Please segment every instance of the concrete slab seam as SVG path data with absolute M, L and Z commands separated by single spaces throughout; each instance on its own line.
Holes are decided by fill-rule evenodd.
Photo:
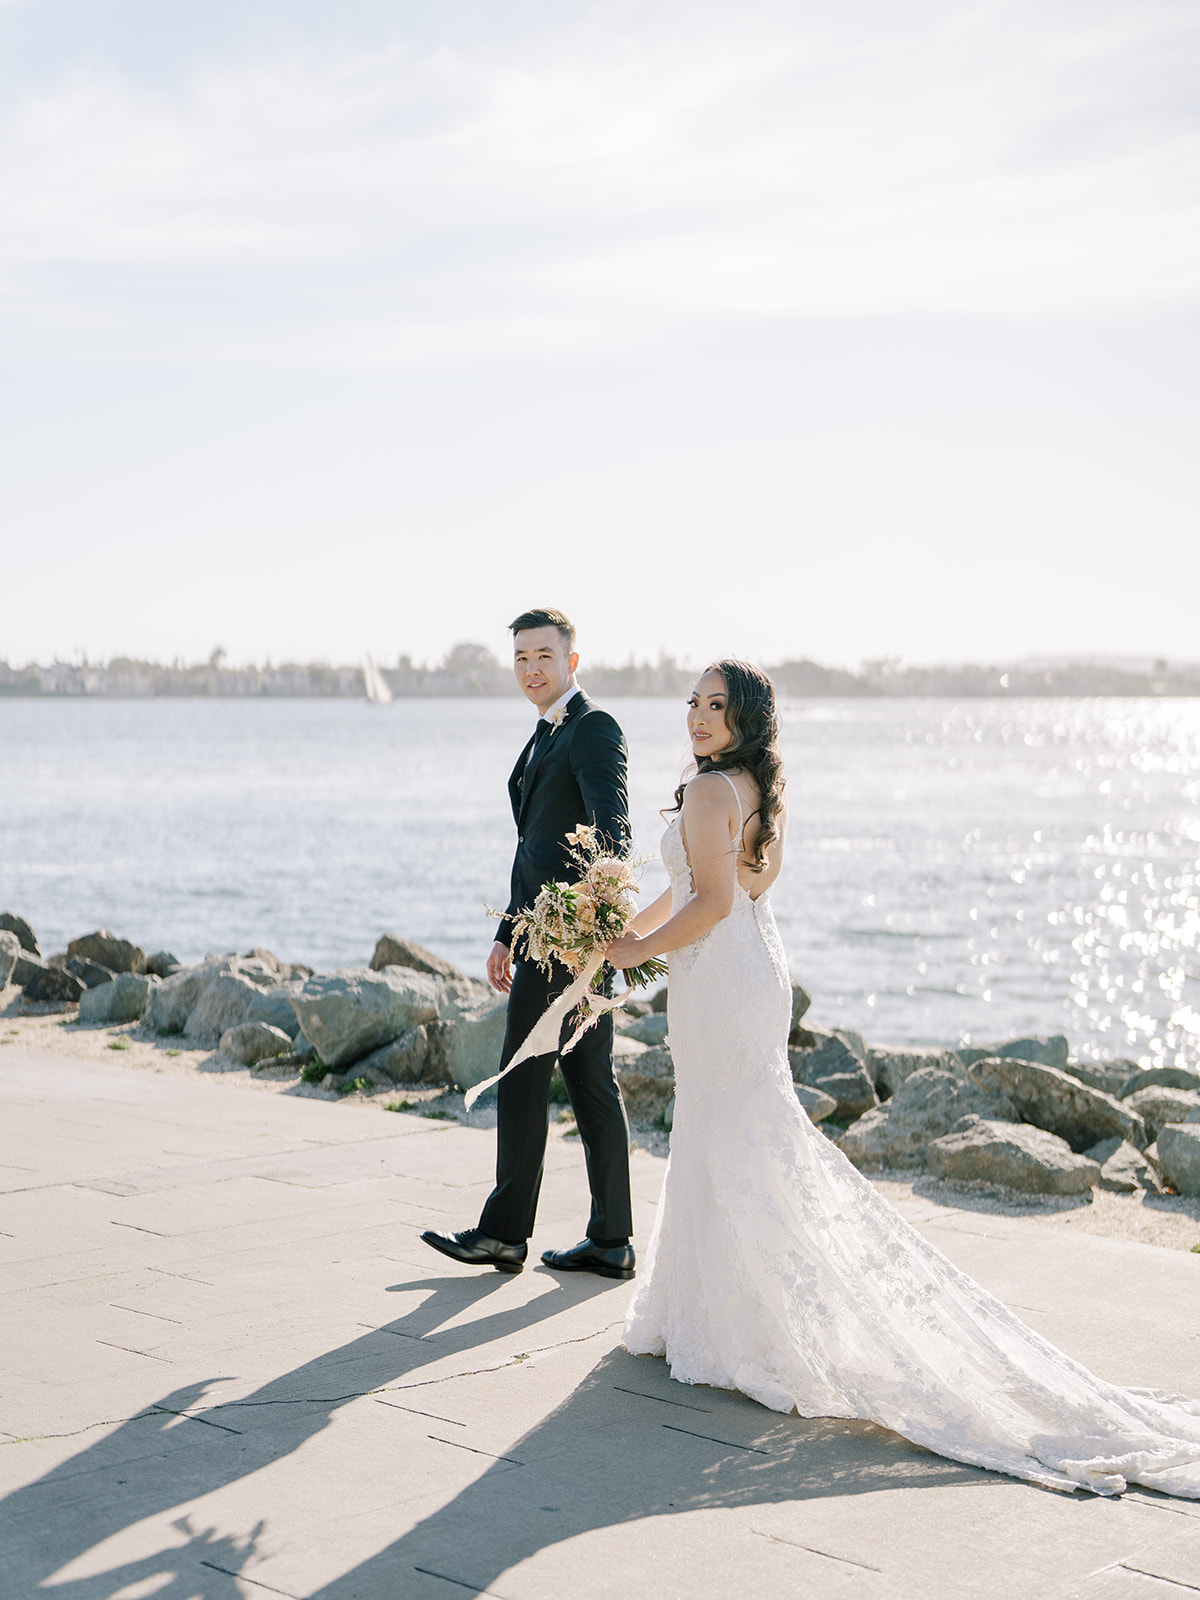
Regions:
M 708 1435 L 667 1423 L 663 1423 L 659 1425 L 668 1430 L 709 1442 L 715 1442 L 727 1448 L 735 1448 L 748 1453 L 756 1453 L 769 1456 L 773 1453 L 755 1446 L 750 1446 Z
M 467 1377 L 482 1375 L 503 1370 L 511 1366 L 522 1363 L 532 1357 L 598 1338 L 624 1323 L 622 1319 L 611 1323 L 593 1333 L 564 1340 L 515 1355 L 496 1365 L 448 1374 L 442 1377 L 423 1380 L 416 1383 L 383 1386 L 379 1391 L 371 1390 L 366 1393 L 402 1392 L 412 1389 L 436 1385 Z
M 1118 1569 L 1154 1579 L 1159 1582 L 1170 1585 L 1171 1587 L 1193 1593 L 1200 1593 L 1200 1586 L 1187 1583 L 1181 1580 L 1164 1577 L 1160 1574 L 1147 1569 L 1143 1569 L 1126 1562 L 1116 1563 Z
M 433 1435 L 426 1435 L 430 1440 L 496 1461 L 504 1462 L 519 1467 L 524 1467 L 526 1463 L 503 1455 L 499 1455 L 466 1445 L 458 1441 L 452 1441 Z
M 413 1570 L 427 1576 L 433 1577 L 493 1600 L 507 1600 L 507 1597 L 502 1596 L 496 1591 L 487 1588 L 483 1588 L 473 1583 L 455 1578 L 423 1567 L 414 1565 Z
M 831 1561 L 860 1569 L 882 1574 L 883 1569 L 830 1553 L 783 1537 L 760 1529 L 750 1528 L 751 1532 L 772 1542 L 805 1551 Z
M 611 1386 L 615 1391 L 661 1403 L 706 1414 L 711 1414 L 711 1408 L 698 1406 L 663 1396 L 657 1396 L 630 1389 L 623 1386 L 615 1384 Z
M 212 1570 L 239 1581 L 247 1583 L 277 1595 L 284 1596 L 286 1600 L 301 1600 L 291 1591 L 285 1591 L 276 1587 L 250 1577 L 244 1572 L 227 1569 L 207 1560 L 201 1559 L 198 1564 L 203 1567 Z

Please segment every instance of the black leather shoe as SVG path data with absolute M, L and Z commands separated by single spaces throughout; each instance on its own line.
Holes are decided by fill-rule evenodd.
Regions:
M 601 1276 L 618 1279 L 630 1279 L 634 1277 L 636 1264 L 634 1249 L 629 1245 L 603 1249 L 590 1239 L 586 1239 L 569 1250 L 544 1252 L 541 1259 L 546 1266 L 556 1270 L 589 1271 Z
M 525 1244 L 509 1244 L 486 1235 L 476 1227 L 451 1234 L 440 1233 L 434 1230 L 425 1230 L 421 1236 L 422 1241 L 441 1253 L 464 1264 L 483 1266 L 489 1265 L 504 1273 L 521 1273 L 526 1260 L 529 1247 Z

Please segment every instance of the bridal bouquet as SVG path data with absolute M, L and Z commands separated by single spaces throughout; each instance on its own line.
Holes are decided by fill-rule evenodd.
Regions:
M 553 959 L 578 972 L 591 958 L 626 932 L 637 911 L 633 897 L 639 890 L 631 862 L 605 851 L 595 828 L 585 824 L 565 836 L 582 877 L 576 883 L 552 882 L 545 884 L 532 905 L 513 919 L 514 937 L 524 939 L 527 955 L 549 975 Z M 630 989 L 640 987 L 667 973 L 667 964 L 655 958 L 625 972 Z
M 636 913 L 637 882 L 631 862 L 606 851 L 594 826 L 581 825 L 565 836 L 581 878 L 574 883 L 550 882 L 544 885 L 533 904 L 513 918 L 514 941 L 523 939 L 527 956 L 549 976 L 555 960 L 577 974 L 563 994 L 553 1001 L 502 1073 L 469 1089 L 465 1098 L 468 1111 L 478 1096 L 522 1062 L 533 1057 L 558 1052 L 563 1020 L 578 1006 L 579 1022 L 561 1051 L 565 1055 L 600 1017 L 622 1002 L 602 995 L 605 947 L 626 932 Z M 631 990 L 667 974 L 667 963 L 653 957 L 637 967 L 623 970 Z

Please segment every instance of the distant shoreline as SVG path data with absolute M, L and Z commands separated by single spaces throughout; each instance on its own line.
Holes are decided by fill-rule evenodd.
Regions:
M 893 660 L 865 663 L 858 672 L 822 666 L 806 659 L 764 665 L 783 698 L 946 698 L 957 699 L 1088 698 L 1200 698 L 1200 664 L 1073 661 L 1011 665 L 903 666 Z M 101 664 L 59 662 L 15 668 L 0 661 L 0 699 L 262 699 L 367 699 L 367 680 L 362 666 L 313 663 L 227 667 L 220 649 L 204 664 L 184 665 L 117 658 Z M 439 666 L 416 665 L 407 656 L 377 670 L 395 699 L 519 697 L 511 672 L 482 645 L 457 645 Z M 671 697 L 689 692 L 696 669 L 665 656 L 658 661 L 615 666 L 590 662 L 582 674 L 589 691 L 602 699 Z

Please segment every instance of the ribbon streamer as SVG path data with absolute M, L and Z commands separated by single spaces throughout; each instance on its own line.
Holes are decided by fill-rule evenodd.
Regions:
M 548 1054 L 564 1055 L 574 1048 L 581 1036 L 603 1015 L 623 1002 L 625 995 L 612 998 L 590 995 L 590 985 L 605 960 L 602 950 L 592 955 L 573 982 L 547 1009 L 535 1024 L 516 1053 L 503 1070 L 492 1077 L 470 1088 L 465 1094 L 465 1109 L 469 1112 L 478 1098 L 526 1060 Z M 560 1052 L 559 1045 L 563 1021 L 581 1000 L 587 1000 L 588 1011 Z

